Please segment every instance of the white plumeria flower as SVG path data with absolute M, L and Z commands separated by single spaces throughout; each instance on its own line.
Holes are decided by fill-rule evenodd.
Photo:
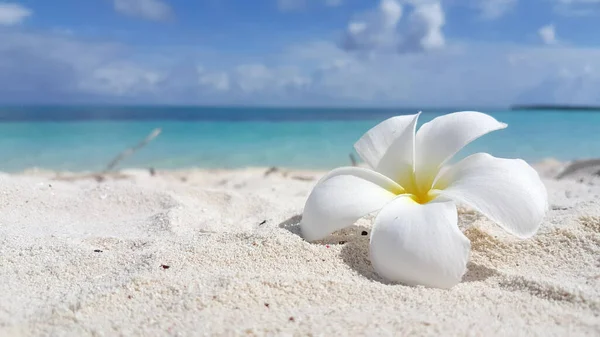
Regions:
M 424 124 L 416 133 L 416 125 L 419 114 L 393 117 L 382 122 L 367 132 L 355 145 L 357 152 L 373 170 L 357 167 L 342 167 L 329 172 L 316 185 L 307 200 L 301 222 L 301 232 L 307 241 L 322 239 L 333 232 L 349 226 L 365 215 L 380 210 L 374 222 L 370 237 L 370 258 L 376 273 L 389 280 L 410 285 L 422 285 L 430 287 L 449 288 L 460 282 L 465 273 L 470 251 L 470 242 L 457 226 L 457 208 L 455 202 L 467 204 L 501 226 L 504 230 L 521 238 L 528 238 L 535 234 L 548 208 L 546 189 L 536 171 L 523 160 L 496 158 L 486 153 L 473 154 L 450 167 L 443 167 L 459 150 L 480 136 L 507 127 L 489 115 L 472 111 L 463 111 L 440 116 Z

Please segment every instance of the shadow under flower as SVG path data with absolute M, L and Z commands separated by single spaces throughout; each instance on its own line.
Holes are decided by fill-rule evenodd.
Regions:
M 352 269 L 362 276 L 370 280 L 384 284 L 398 284 L 400 283 L 386 281 L 376 273 L 371 263 L 369 253 L 369 243 L 368 228 L 361 226 L 354 225 L 343 230 L 336 232 L 321 240 L 313 242 L 311 244 L 324 245 L 343 245 L 340 254 L 341 259 Z M 471 262 L 467 265 L 468 270 L 463 277 L 462 282 L 466 283 L 483 281 L 499 274 L 496 270 Z M 302 237 L 300 227 L 301 215 L 295 215 L 279 224 L 279 227 L 287 230 L 293 234 Z
M 292 233 L 301 237 L 301 233 L 300 224 L 302 217 L 301 215 L 295 215 L 282 222 L 278 225 L 280 228 L 285 229 Z
M 324 245 L 345 244 L 354 239 L 358 237 L 361 238 L 369 238 L 366 236 L 361 236 L 361 233 L 366 232 L 367 228 L 356 225 L 353 225 L 349 227 L 335 232 L 324 238 L 323 239 L 311 242 L 309 242 L 313 244 Z M 295 215 L 286 220 L 279 224 L 279 227 L 288 231 L 295 235 L 302 237 L 300 223 L 302 219 L 302 215 Z
M 350 241 L 343 246 L 341 253 L 341 257 L 346 264 L 361 275 L 373 281 L 379 282 L 383 284 L 399 284 L 401 283 L 387 281 L 378 275 L 375 271 L 371 263 L 369 253 L 369 241 L 368 237 L 360 237 L 355 240 Z M 462 279 L 463 283 L 479 282 L 484 281 L 491 277 L 499 275 L 499 271 L 475 263 L 469 262 L 467 265 L 467 271 Z
M 462 279 L 462 282 L 467 283 L 484 281 L 489 278 L 495 276 L 499 275 L 499 271 L 471 262 L 469 262 L 467 266 L 468 269 Z
M 369 243 L 368 228 L 361 226 L 353 225 L 348 228 L 335 232 L 321 240 L 311 242 L 311 244 L 324 245 L 343 245 L 340 255 L 344 263 L 364 277 L 374 281 L 386 284 L 391 284 L 376 274 L 371 264 L 369 256 Z M 302 237 L 301 233 L 300 224 L 302 217 L 301 215 L 295 215 L 280 223 L 279 227 L 288 231 L 295 235 Z
M 369 253 L 369 236 L 361 236 L 353 239 L 345 244 L 341 251 L 340 256 L 342 259 L 349 267 L 368 279 L 385 284 L 393 284 L 380 277 L 375 271 L 371 263 Z

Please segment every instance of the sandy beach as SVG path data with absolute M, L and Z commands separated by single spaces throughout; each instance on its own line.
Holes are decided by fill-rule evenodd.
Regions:
M 153 176 L 146 170 L 125 170 L 102 181 L 80 175 L 33 170 L 17 174 L 0 174 L 0 336 L 127 336 L 340 335 L 396 336 L 400 335 L 515 336 L 600 336 L 600 178 L 591 170 L 573 173 L 559 180 L 553 178 L 566 164 L 550 160 L 535 165 L 549 190 L 550 210 L 536 237 L 522 242 L 506 233 L 479 214 L 461 206 L 459 224 L 472 243 L 472 257 L 463 282 L 448 291 L 386 283 L 374 273 L 368 258 L 369 217 L 319 243 L 308 243 L 299 236 L 298 224 L 306 197 L 323 172 L 266 169 L 159 171 Z

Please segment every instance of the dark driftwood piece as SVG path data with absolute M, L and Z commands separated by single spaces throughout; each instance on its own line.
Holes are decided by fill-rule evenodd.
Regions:
M 280 170 L 276 167 L 270 167 L 269 169 L 265 171 L 264 175 L 265 177 L 269 176 L 269 175 L 279 171 Z
M 572 162 L 559 173 L 556 177 L 556 179 L 560 179 L 572 173 L 582 169 L 595 166 L 599 166 L 600 164 L 600 157 L 595 159 L 581 160 L 577 160 Z
M 355 157 L 351 152 L 349 155 L 352 166 L 357 166 L 357 162 Z
M 104 173 L 112 170 L 119 162 L 128 157 L 146 145 L 150 142 L 160 134 L 162 130 L 161 128 L 157 128 L 152 131 L 148 136 L 139 143 L 133 147 L 127 149 L 122 152 L 109 163 L 103 172 Z

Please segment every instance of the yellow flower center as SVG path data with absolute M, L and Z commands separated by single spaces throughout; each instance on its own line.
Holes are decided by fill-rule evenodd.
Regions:
M 428 193 L 412 193 L 408 196 L 417 203 L 421 204 L 425 204 L 435 199 L 438 195 L 435 190 L 430 190 L 426 192 Z
M 429 187 L 417 186 L 415 175 L 411 174 L 410 178 L 404 180 L 404 184 L 402 184 L 403 190 L 401 193 L 397 193 L 397 195 L 403 194 L 407 196 L 417 203 L 421 204 L 425 204 L 435 199 L 439 194 L 439 190 Z

